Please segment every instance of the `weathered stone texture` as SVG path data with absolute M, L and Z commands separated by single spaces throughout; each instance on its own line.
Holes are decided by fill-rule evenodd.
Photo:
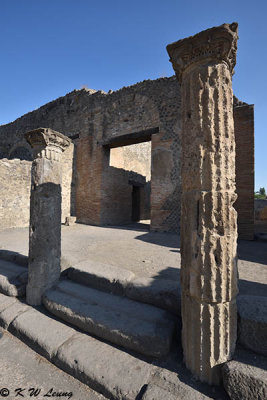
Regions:
M 235 130 L 236 152 L 236 178 L 237 192 L 238 196 L 235 205 L 238 215 L 238 234 L 240 239 L 253 240 L 254 236 L 254 106 L 245 104 L 244 103 L 234 107 L 234 122 Z
M 62 207 L 61 222 L 65 222 L 66 218 L 71 215 L 75 215 L 75 187 L 74 183 L 75 179 L 74 174 L 77 172 L 74 168 L 74 145 L 72 142 L 69 147 L 65 150 L 61 157 L 62 179 L 61 187 L 62 189 Z
M 182 312 L 183 329 L 182 338 L 185 362 L 188 368 L 202 380 L 211 383 L 218 383 L 220 379 L 220 365 L 231 357 L 236 343 L 236 303 L 235 299 L 237 292 L 236 242 L 237 238 L 236 213 L 232 205 L 236 199 L 235 188 L 235 144 L 233 115 L 232 70 L 234 66 L 237 36 L 236 24 L 210 29 L 192 37 L 167 46 L 177 76 L 181 83 L 182 103 L 182 159 L 181 262 Z
M 45 290 L 53 285 L 59 278 L 61 270 L 60 262 L 61 260 L 61 188 L 62 176 L 61 153 L 69 146 L 71 141 L 63 135 L 59 133 L 46 128 L 41 128 L 28 132 L 25 136 L 27 141 L 32 145 L 34 160 L 32 164 L 31 181 L 30 216 L 29 257 L 29 272 L 27 290 L 27 302 L 32 305 L 40 305 L 42 296 Z
M 30 203 L 31 167 L 32 163 L 31 161 L 16 159 L 10 160 L 6 159 L 0 159 L 0 229 L 4 229 L 16 227 L 24 227 L 29 225 Z M 71 209 L 71 199 L 73 195 L 73 155 L 74 147 L 72 143 L 65 153 L 63 153 L 62 158 L 62 222 L 64 222 L 66 217 L 71 215 L 72 210 Z
M 110 150 L 110 166 L 118 168 L 122 168 L 128 171 L 133 171 L 146 177 L 146 181 L 150 181 L 151 177 L 151 142 L 142 142 L 144 143 L 134 144 L 129 146 L 119 147 Z
M 29 222 L 29 209 L 30 187 L 30 180 L 31 162 L 16 159 L 12 160 L 4 159 L 0 159 L 0 229 L 16 227 L 25 227 Z

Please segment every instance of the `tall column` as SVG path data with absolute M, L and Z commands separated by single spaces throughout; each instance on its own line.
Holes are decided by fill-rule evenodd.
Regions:
M 28 304 L 35 305 L 40 305 L 42 296 L 45 290 L 50 287 L 58 280 L 60 275 L 61 241 L 61 154 L 71 143 L 70 139 L 63 135 L 50 129 L 43 128 L 39 128 L 25 134 L 26 141 L 33 147 L 33 156 L 30 207 L 29 259 L 28 272 L 28 282 L 26 296 Z
M 235 348 L 237 320 L 236 302 L 237 288 L 237 264 L 236 249 L 237 235 L 236 212 L 232 205 L 236 201 L 235 186 L 235 145 L 233 111 L 232 75 L 236 60 L 237 40 L 237 22 L 213 28 L 166 46 L 171 62 L 181 85 L 182 99 L 182 168 L 181 255 L 182 321 L 182 344 L 186 366 L 201 380 L 213 384 L 219 384 L 221 364 L 230 359 Z

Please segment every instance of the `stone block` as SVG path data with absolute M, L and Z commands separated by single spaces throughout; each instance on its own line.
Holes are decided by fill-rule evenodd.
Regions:
M 123 347 L 130 349 L 142 354 L 155 357 L 162 357 L 168 354 L 170 347 L 174 331 L 174 322 L 167 312 L 152 306 L 143 304 L 129 299 L 120 297 L 92 289 L 67 281 L 63 281 L 58 285 L 44 294 L 43 301 L 45 307 L 56 316 L 78 327 L 84 331 Z
M 84 334 L 78 334 L 60 347 L 55 360 L 56 365 L 83 382 L 108 398 L 112 398 L 120 400 L 135 400 L 143 387 L 148 383 L 153 367 L 149 364 L 132 356 L 127 353 Z
M 228 394 L 231 400 L 265 400 L 267 397 L 267 358 L 256 355 L 250 352 L 239 349 L 235 355 L 234 360 L 226 363 L 223 368 L 223 381 L 224 387 Z
M 237 301 L 238 307 L 239 321 L 238 328 L 239 334 L 238 339 L 240 344 L 245 347 L 257 353 L 267 356 L 267 297 L 257 296 L 253 296 L 239 295 Z
M 68 277 L 72 280 L 81 284 L 93 287 L 97 289 L 102 290 L 116 294 L 123 294 L 126 286 L 135 276 L 133 272 L 120 268 L 106 264 L 90 260 L 86 260 L 79 263 L 75 265 L 75 267 L 70 269 L 68 273 Z
M 181 297 L 180 286 L 178 281 L 174 281 L 165 279 L 141 278 L 136 278 L 127 284 L 125 291 L 125 295 L 130 298 L 137 301 L 144 303 L 150 304 L 155 306 L 166 310 L 176 315 L 181 315 Z
M 52 360 L 58 349 L 63 343 L 71 338 L 76 332 L 75 330 L 59 322 L 39 311 L 32 308 L 29 308 L 27 312 L 21 314 L 10 324 L 9 331 L 13 333 L 34 350 L 45 357 L 49 360 Z
M 12 303 L 6 308 L 2 311 L 0 313 L 0 326 L 4 328 L 4 329 L 8 329 L 10 324 L 21 314 L 30 310 L 30 307 L 27 305 L 18 301 L 17 301 L 13 303 Z

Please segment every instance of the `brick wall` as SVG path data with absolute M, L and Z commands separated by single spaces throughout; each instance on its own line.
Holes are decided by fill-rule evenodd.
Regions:
M 236 190 L 238 198 L 235 204 L 235 207 L 238 213 L 238 234 L 240 239 L 253 240 L 254 234 L 254 105 L 241 104 L 234 107 L 234 120 L 236 144 Z

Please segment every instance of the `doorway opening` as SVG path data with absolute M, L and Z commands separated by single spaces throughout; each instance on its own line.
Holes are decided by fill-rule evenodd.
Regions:
M 133 222 L 134 223 L 142 221 L 145 221 L 146 224 L 150 225 L 150 208 L 151 174 L 151 141 L 147 141 L 145 142 L 131 144 L 113 148 L 110 149 L 110 160 L 109 165 L 112 172 L 113 182 L 114 187 L 113 188 L 116 192 L 117 209 L 120 209 L 120 213 L 128 217 L 124 219 L 126 224 Z M 118 218 L 118 223 L 122 224 Z
M 135 222 L 139 222 L 140 220 L 140 187 L 138 186 L 133 185 L 132 194 L 132 221 Z

